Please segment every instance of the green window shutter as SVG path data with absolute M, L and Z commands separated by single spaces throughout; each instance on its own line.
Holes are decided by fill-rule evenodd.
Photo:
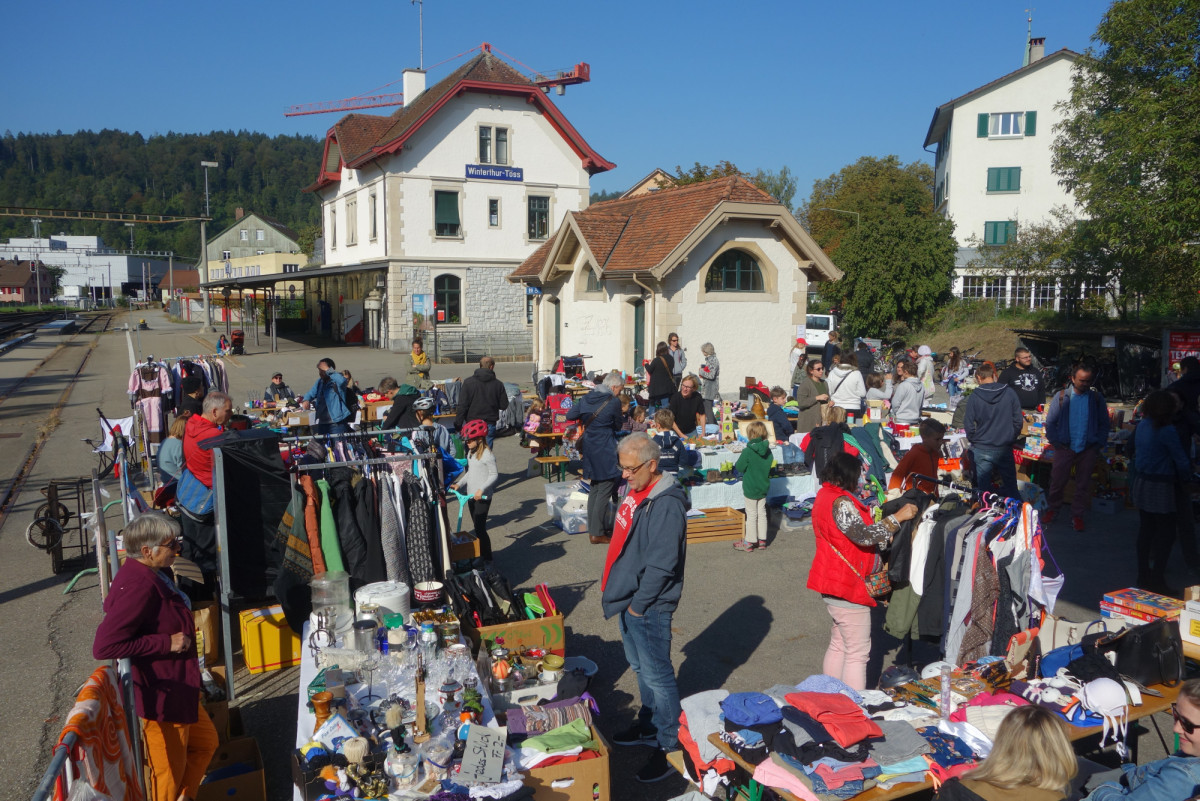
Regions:
M 459 225 L 458 200 L 457 192 L 435 192 L 435 223 L 440 224 Z
M 977 138 L 984 138 L 988 137 L 989 132 L 990 114 L 986 113 L 979 113 L 977 117 Z
M 1024 117 L 1024 136 L 1032 136 L 1036 135 L 1037 127 L 1037 111 L 1026 111 Z
M 1019 191 L 1021 187 L 1021 167 L 1013 167 L 1008 169 L 1008 191 Z
M 993 222 L 985 222 L 985 235 L 984 240 L 986 245 L 995 245 L 996 244 L 997 223 Z
M 1003 241 L 998 244 L 1007 244 L 1015 240 L 1017 224 L 1015 221 L 1007 221 L 1002 223 L 1003 229 Z
M 1003 168 L 988 168 L 987 173 L 987 191 L 992 192 L 999 191 L 1000 177 Z

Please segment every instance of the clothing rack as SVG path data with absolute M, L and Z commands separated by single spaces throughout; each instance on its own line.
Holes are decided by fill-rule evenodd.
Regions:
M 398 428 L 375 431 L 354 431 L 342 433 L 302 435 L 280 439 L 280 443 L 303 442 L 314 440 L 333 439 L 350 437 L 363 438 L 372 438 L 378 436 L 416 431 L 420 427 L 411 427 L 409 428 Z
M 294 469 L 298 471 L 323 470 L 342 467 L 391 464 L 402 461 L 432 459 L 434 454 L 405 454 L 391 454 L 390 458 L 386 457 L 317 463 L 296 465 Z

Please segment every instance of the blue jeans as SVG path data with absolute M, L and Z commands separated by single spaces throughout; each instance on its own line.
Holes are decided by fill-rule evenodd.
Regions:
M 1010 447 L 997 448 L 972 445 L 976 474 L 975 487 L 982 491 L 992 491 L 993 478 L 999 477 L 1002 485 L 1001 494 L 1009 498 L 1020 499 L 1016 475 L 1015 461 Z
M 319 435 L 344 434 L 349 432 L 349 426 L 348 422 L 341 422 L 339 423 L 318 423 L 313 426 L 313 433 Z
M 488 423 L 487 425 L 486 444 L 490 450 L 493 446 L 496 427 L 495 423 Z
M 642 706 L 638 715 L 639 722 L 644 727 L 651 725 L 656 728 L 659 749 L 670 751 L 679 749 L 678 733 L 681 710 L 679 693 L 670 657 L 672 612 L 663 612 L 652 607 L 641 617 L 630 614 L 627 610 L 620 612 L 619 623 L 626 657 L 637 678 Z

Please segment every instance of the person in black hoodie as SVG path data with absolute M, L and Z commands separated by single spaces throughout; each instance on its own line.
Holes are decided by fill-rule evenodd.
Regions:
M 472 376 L 463 381 L 460 394 L 455 423 L 456 427 L 460 429 L 466 421 L 478 419 L 487 423 L 488 428 L 486 443 L 489 448 L 493 447 L 495 427 L 498 421 L 500 412 L 508 408 L 508 397 L 503 383 L 497 379 L 494 371 L 495 361 L 490 355 L 480 358 L 479 367 Z
M 968 399 L 964 423 L 967 438 L 972 445 L 976 474 L 975 486 L 980 490 L 991 491 L 994 476 L 998 476 L 1002 483 L 1002 494 L 1013 499 L 1019 498 L 1013 447 L 1022 430 L 1023 421 L 1020 402 L 1016 393 L 1009 385 L 996 382 L 996 372 L 993 365 L 986 363 L 977 368 L 975 376 L 980 384 Z

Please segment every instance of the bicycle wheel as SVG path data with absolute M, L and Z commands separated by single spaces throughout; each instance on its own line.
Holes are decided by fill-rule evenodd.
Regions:
M 65 505 L 61 503 L 56 503 L 57 509 L 54 519 L 59 523 L 60 527 L 65 527 L 70 520 L 71 514 Z M 50 517 L 50 503 L 44 503 L 35 511 L 35 519 L 45 518 Z
M 26 530 L 26 540 L 33 546 L 42 550 L 49 551 L 61 542 L 64 532 L 63 528 L 55 519 L 46 517 L 36 519 L 30 523 Z

